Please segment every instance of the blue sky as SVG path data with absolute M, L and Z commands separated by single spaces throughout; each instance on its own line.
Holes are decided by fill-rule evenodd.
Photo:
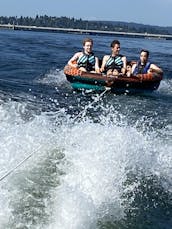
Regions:
M 36 14 L 41 15 L 56 16 L 58 17 L 63 16 L 86 19 L 91 20 L 107 20 L 116 21 L 133 22 L 152 25 L 167 26 L 172 26 L 172 18 L 171 14 L 172 8 L 172 0 L 108 0 L 85 0 L 87 1 L 79 0 L 0 0 L 0 16 L 28 16 L 35 17 Z

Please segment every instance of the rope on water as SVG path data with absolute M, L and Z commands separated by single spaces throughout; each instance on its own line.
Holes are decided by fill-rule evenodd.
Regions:
M 19 167 L 27 160 L 34 154 L 34 152 L 29 155 L 23 160 L 19 163 L 13 168 L 5 173 L 0 179 L 0 181 L 1 181 L 11 174 L 11 173 Z
M 14 167 L 10 170 L 5 173 L 1 178 L 0 176 L 0 182 L 10 175 L 11 174 L 18 168 L 26 161 L 34 155 L 32 154 L 34 154 L 41 148 L 39 147 L 38 146 L 37 150 L 36 150 L 30 154 L 26 157 Z M 108 91 L 110 91 L 111 88 L 107 87 L 106 87 L 104 91 L 97 97 L 99 98 L 95 98 L 92 103 L 91 102 L 88 106 L 87 105 L 83 111 L 82 111 L 76 116 L 75 117 L 73 120 L 76 120 L 82 113 L 83 115 L 85 111 L 86 112 L 87 109 L 95 103 L 99 101 L 102 96 Z
M 111 88 L 109 87 L 105 87 L 105 89 L 98 97 L 93 100 L 94 101 L 89 104 L 90 105 L 85 106 L 84 110 L 82 110 L 79 114 L 74 117 L 73 121 L 74 121 L 79 117 L 82 115 L 82 118 L 89 107 L 90 108 L 94 103 L 98 102 L 103 95 L 107 92 L 111 90 Z

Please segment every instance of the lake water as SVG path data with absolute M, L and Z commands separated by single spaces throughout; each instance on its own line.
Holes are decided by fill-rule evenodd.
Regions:
M 100 59 L 105 54 L 110 53 L 110 44 L 113 39 L 119 39 L 121 43 L 121 53 L 127 56 L 128 60 L 137 60 L 141 49 L 144 48 L 150 50 L 150 60 L 164 70 L 164 77 L 158 90 L 151 94 L 135 95 L 117 95 L 109 93 L 102 94 L 88 91 L 82 92 L 73 91 L 63 72 L 64 67 L 70 57 L 82 48 L 82 41 L 85 35 L 32 32 L 0 30 L 0 48 L 1 52 L 0 63 L 0 161 L 0 229 L 44 229 L 125 229 L 172 229 L 172 223 L 172 85 L 172 42 L 166 40 L 136 39 L 108 36 L 91 36 L 94 40 L 94 52 Z

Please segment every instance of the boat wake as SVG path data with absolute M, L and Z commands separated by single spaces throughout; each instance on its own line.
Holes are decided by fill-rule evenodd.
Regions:
M 11 102 L 2 104 L 0 113 L 1 123 L 1 153 L 0 158 L 1 176 L 31 153 L 32 157 L 24 164 L 1 182 L 1 206 L 5 206 L 0 215 L 1 228 L 15 228 L 19 227 L 71 229 L 107 228 L 112 225 L 121 228 L 134 222 L 145 223 L 144 218 L 148 207 L 152 212 L 152 219 L 156 218 L 160 209 L 161 213 L 161 226 L 167 222 L 172 225 L 170 220 L 171 208 L 170 200 L 172 180 L 171 162 L 172 164 L 170 137 L 172 127 L 168 126 L 168 131 L 164 129 L 163 139 L 156 131 L 144 131 L 136 125 L 129 125 L 127 118 L 109 106 L 103 107 L 94 105 L 91 109 L 104 109 L 97 123 L 89 115 L 80 119 L 76 119 L 61 108 L 55 112 L 44 112 L 39 115 L 35 114 L 26 119 L 27 115 L 26 104 Z M 155 223 L 153 228 L 158 228 L 159 224 Z M 157 191 L 153 196 L 153 190 Z M 167 207 L 163 211 L 163 206 Z

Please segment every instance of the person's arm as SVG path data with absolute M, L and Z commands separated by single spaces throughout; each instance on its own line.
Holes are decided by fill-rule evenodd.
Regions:
M 162 74 L 163 72 L 163 70 L 156 65 L 155 64 L 151 64 L 150 67 L 149 72 L 152 72 L 153 71 L 157 73 Z
M 132 75 L 137 65 L 136 63 L 132 65 L 132 70 L 131 73 L 132 71 Z
M 123 66 L 121 70 L 122 74 L 125 74 L 126 73 L 127 61 L 126 56 L 124 56 L 122 57 L 123 65 Z
M 76 62 L 78 59 L 80 55 L 80 52 L 76 53 L 75 53 L 72 58 L 68 61 L 68 66 L 69 64 L 72 68 L 73 67 L 77 68 L 78 66 Z
M 109 57 L 110 56 L 106 55 L 103 57 L 102 64 L 100 70 L 102 73 L 105 69 L 105 65 Z
M 96 73 L 100 73 L 99 61 L 98 57 L 95 57 L 95 71 Z

